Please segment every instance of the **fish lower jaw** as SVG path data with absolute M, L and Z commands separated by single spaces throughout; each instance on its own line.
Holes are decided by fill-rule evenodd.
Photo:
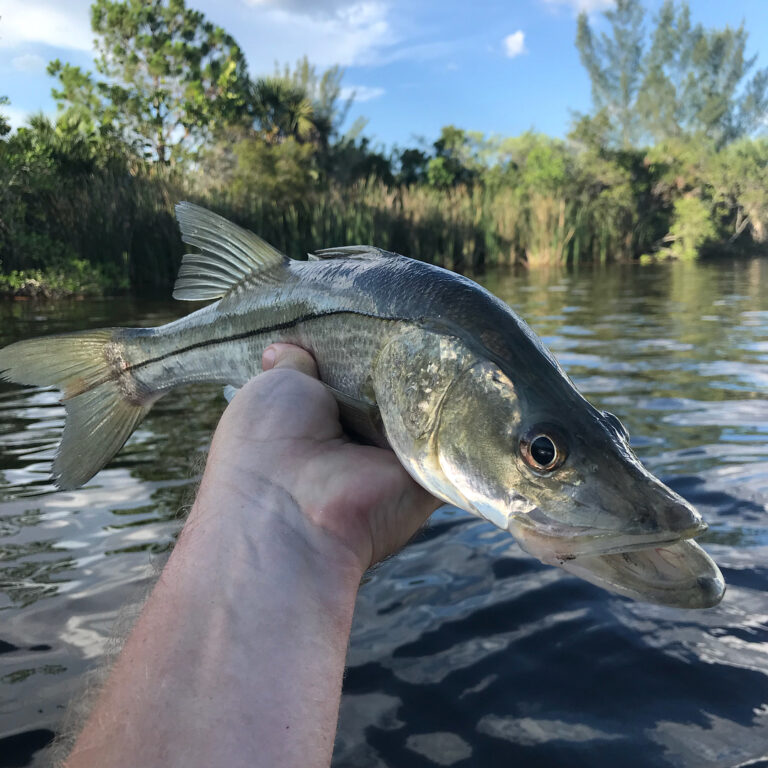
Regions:
M 706 530 L 706 525 L 701 524 L 682 531 L 666 531 L 644 534 L 602 534 L 598 532 L 591 534 L 582 530 L 577 535 L 557 534 L 550 531 L 541 531 L 532 526 L 511 521 L 509 528 L 522 548 L 546 564 L 559 565 L 579 558 L 618 554 L 656 547 L 661 547 L 698 536 Z
M 646 548 L 630 553 L 579 558 L 562 564 L 563 569 L 574 575 L 610 591 L 633 599 L 676 608 L 693 609 L 704 609 L 716 606 L 723 598 L 726 588 L 722 574 L 716 564 L 708 554 L 691 539 L 678 541 L 665 547 Z

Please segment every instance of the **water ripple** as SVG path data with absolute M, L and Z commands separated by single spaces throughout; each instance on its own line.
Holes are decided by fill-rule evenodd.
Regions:
M 705 612 L 687 612 L 629 602 L 531 559 L 503 532 L 452 508 L 442 508 L 412 546 L 371 573 L 360 592 L 351 640 L 334 762 L 340 768 L 513 765 L 541 768 L 584 767 L 766 768 L 768 751 L 768 394 L 768 261 L 625 266 L 568 273 L 493 273 L 486 285 L 517 308 L 552 347 L 572 377 L 596 404 L 617 414 L 627 425 L 641 460 L 699 508 L 712 527 L 703 542 L 722 567 L 729 589 L 721 606 Z M 171 546 L 195 486 L 194 459 L 205 447 L 223 405 L 218 387 L 191 389 L 163 400 L 113 463 L 82 490 L 55 493 L 48 474 L 64 419 L 55 391 L 0 387 L 0 765 L 46 766 L 44 751 L 82 674 L 100 661 L 122 603 L 140 598 L 148 586 L 157 556 Z M 31 302 L 0 304 L 0 346 L 17 338 L 102 325 L 148 325 L 168 321 L 186 308 L 180 305 L 126 300 L 35 305 Z

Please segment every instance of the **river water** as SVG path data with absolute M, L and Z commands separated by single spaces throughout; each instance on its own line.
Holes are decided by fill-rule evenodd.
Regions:
M 573 271 L 488 274 L 484 284 L 521 313 L 544 339 L 583 392 L 599 407 L 615 412 L 629 428 L 635 450 L 650 469 L 698 507 L 712 528 L 701 541 L 720 564 L 729 589 L 716 609 L 689 612 L 646 605 L 616 597 L 525 555 L 507 534 L 456 509 L 442 508 L 415 543 L 373 572 L 360 592 L 348 660 L 334 765 L 359 767 L 512 766 L 544 768 L 620 766 L 624 768 L 768 766 L 768 260 L 694 264 L 622 265 Z M 47 474 L 63 424 L 63 410 L 54 391 L 23 389 L 0 383 L 0 766 L 47 766 L 46 749 L 85 673 L 102 660 L 120 607 L 146 590 L 154 563 L 171 545 L 194 488 L 196 472 L 224 403 L 218 388 L 192 387 L 163 399 L 112 464 L 80 491 L 56 493 Z M 58 303 L 0 302 L 0 345 L 41 334 L 101 326 L 161 324 L 185 312 L 186 304 L 128 299 Z

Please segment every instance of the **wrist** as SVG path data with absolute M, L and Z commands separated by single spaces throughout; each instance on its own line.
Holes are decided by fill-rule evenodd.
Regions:
M 311 520 L 294 497 L 278 482 L 250 473 L 246 491 L 242 483 L 206 471 L 194 505 L 176 547 L 199 563 L 200 556 L 210 560 L 231 561 L 233 554 L 239 552 L 243 567 L 270 571 L 270 577 L 280 574 L 291 579 L 307 578 L 307 588 L 317 588 L 325 599 L 355 595 L 365 569 L 360 557 L 339 538 Z
M 361 574 L 374 563 L 372 538 L 367 513 L 373 507 L 362 483 L 352 496 L 349 491 L 350 483 L 337 481 L 343 469 L 331 469 L 326 459 L 330 449 L 338 453 L 345 440 L 339 440 L 337 445 L 319 444 L 303 440 L 281 440 L 263 441 L 255 439 L 249 444 L 229 424 L 226 430 L 218 429 L 211 448 L 196 506 L 204 502 L 206 508 L 216 509 L 223 494 L 250 509 L 256 506 L 262 515 L 261 505 L 267 489 L 280 490 L 285 497 L 273 499 L 273 507 L 284 505 L 291 510 L 280 514 L 289 521 L 299 512 L 302 517 L 293 524 L 304 540 L 321 549 L 330 548 L 340 562 L 347 562 L 352 555 Z M 253 524 L 246 510 L 246 527 Z

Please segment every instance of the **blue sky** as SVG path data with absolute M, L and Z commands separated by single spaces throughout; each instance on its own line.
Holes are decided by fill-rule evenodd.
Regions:
M 516 135 L 530 128 L 559 136 L 566 134 L 573 111 L 590 109 L 589 83 L 574 46 L 577 12 L 585 9 L 600 27 L 600 14 L 613 0 L 418 0 L 186 0 L 233 34 L 245 51 L 252 74 L 271 73 L 275 63 L 294 62 L 305 53 L 320 69 L 338 63 L 346 69 L 344 84 L 359 95 L 350 117 L 362 115 L 370 119 L 365 133 L 381 144 L 412 145 L 418 136 L 433 141 L 445 123 L 490 134 Z M 89 22 L 89 0 L 0 0 L 0 93 L 11 97 L 10 117 L 16 126 L 32 111 L 56 112 L 50 93 L 52 80 L 45 72 L 45 64 L 56 57 L 88 68 L 92 67 L 92 38 Z M 768 66 L 768 0 L 690 0 L 693 17 L 708 26 L 735 26 L 744 21 L 750 35 L 748 53 L 758 55 L 758 66 Z M 662 0 L 646 0 L 652 14 Z

